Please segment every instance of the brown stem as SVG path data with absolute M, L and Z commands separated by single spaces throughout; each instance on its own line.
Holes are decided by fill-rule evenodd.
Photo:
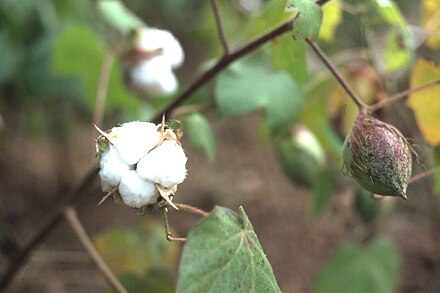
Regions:
M 183 204 L 175 203 L 176 206 L 181 210 L 195 214 L 199 215 L 204 216 L 204 217 L 209 215 L 209 213 L 204 211 L 200 209 L 187 204 Z
M 224 52 L 225 55 L 229 55 L 230 51 L 229 47 L 224 30 L 224 27 L 221 18 L 220 11 L 218 5 L 217 0 L 211 0 L 211 5 L 213 12 L 215 20 L 218 35 L 223 48 Z
M 78 197 L 86 191 L 94 182 L 98 173 L 98 168 L 95 168 L 87 174 L 77 188 L 68 196 L 62 198 L 56 206 L 35 230 L 36 231 L 32 237 L 27 241 L 20 252 L 8 268 L 0 281 L 0 292 L 4 292 L 7 288 L 15 275 L 27 259 L 31 251 L 37 247 L 50 233 L 55 228 L 62 218 L 63 214 L 67 207 L 74 203 Z
M 104 261 L 94 246 L 93 243 L 84 228 L 77 214 L 76 210 L 72 207 L 69 207 L 65 210 L 64 215 L 69 225 L 70 225 L 86 251 L 94 262 L 98 268 L 104 275 L 106 279 L 116 292 L 123 293 L 127 293 L 127 291 L 122 285 L 109 268 Z
M 98 88 L 96 97 L 96 101 L 94 117 L 93 122 L 96 125 L 102 125 L 107 94 L 111 71 L 114 60 L 114 56 L 111 52 L 107 52 L 104 58 L 101 68 L 101 72 L 99 77 Z
M 365 111 L 368 107 L 357 95 L 351 88 L 347 82 L 342 76 L 336 67 L 334 66 L 326 55 L 319 47 L 311 38 L 312 37 L 307 37 L 306 41 L 311 47 L 317 55 L 323 62 L 346 92 L 352 99 L 358 107 L 360 111 Z
M 256 49 L 270 40 L 290 30 L 293 25 L 293 20 L 290 20 L 283 23 L 277 27 L 251 41 L 245 45 L 233 51 L 228 55 L 223 56 L 213 67 L 204 73 L 196 80 L 183 92 L 172 101 L 172 102 L 156 115 L 153 121 L 160 122 L 163 114 L 168 116 L 171 111 L 189 98 L 193 94 L 229 65 L 233 62 Z
M 438 80 L 431 81 L 421 85 L 398 93 L 386 99 L 380 101 L 370 106 L 369 105 L 369 110 L 373 112 L 378 110 L 384 107 L 389 104 L 401 99 L 411 94 L 439 84 L 440 84 L 440 79 L 436 79 Z
M 430 176 L 436 173 L 438 173 L 440 172 L 440 168 L 434 168 L 421 173 L 414 176 L 409 180 L 409 184 L 413 183 L 420 180 Z

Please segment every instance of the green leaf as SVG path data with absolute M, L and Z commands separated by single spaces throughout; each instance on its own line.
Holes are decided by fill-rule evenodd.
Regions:
M 393 26 L 401 27 L 405 27 L 406 26 L 406 22 L 403 16 L 395 2 L 392 0 L 373 0 L 373 4 L 374 3 L 377 10 L 383 18 L 387 23 Z
M 326 80 L 313 87 L 313 88 L 309 93 L 305 104 L 299 118 L 299 121 L 308 127 L 317 137 L 325 151 L 335 159 L 340 160 L 341 156 L 341 151 L 343 142 L 333 128 L 328 118 L 328 95 L 333 81 Z
M 278 286 L 269 263 L 247 216 L 241 206 L 238 215 L 231 210 L 221 207 L 216 207 L 210 214 L 199 222 L 192 230 L 184 247 L 179 268 L 179 277 L 176 291 L 182 293 L 200 292 L 281 292 Z
M 79 24 L 72 24 L 64 29 L 59 36 L 54 47 L 52 66 L 54 73 L 65 76 L 69 76 L 79 81 L 81 86 L 80 91 L 83 103 L 86 105 L 90 112 L 93 112 L 95 105 L 99 78 L 101 71 L 102 64 L 106 50 L 104 45 L 97 34 L 86 26 Z M 123 83 L 123 79 L 121 69 L 115 61 L 110 76 L 107 101 L 106 110 L 121 109 L 129 110 L 135 112 L 139 109 L 140 101 L 132 94 L 127 89 Z
M 391 0 L 373 0 L 375 10 L 379 13 L 385 22 L 392 27 L 390 31 L 387 34 L 384 51 L 384 58 L 386 70 L 390 72 L 405 68 L 412 63 L 414 55 L 414 42 L 405 19 L 395 2 Z
M 218 77 L 215 88 L 215 93 L 218 110 L 220 116 L 227 116 L 243 114 L 258 109 L 262 108 L 266 109 L 266 116 L 268 124 L 275 133 L 295 120 L 300 110 L 303 100 L 303 94 L 287 73 L 283 71 L 269 71 L 263 62 L 252 59 L 246 59 L 231 66 Z
M 412 42 L 412 38 L 408 30 L 396 28 L 388 32 L 385 44 L 384 53 L 386 71 L 391 72 L 404 68 L 405 68 L 412 63 L 413 59 Z
M 116 0 L 100 0 L 97 4 L 98 10 L 100 14 L 104 19 L 110 26 L 119 30 L 124 33 L 127 33 L 134 29 L 138 27 L 146 27 L 145 23 L 124 5 L 122 1 Z
M 385 239 L 376 239 L 367 246 L 361 246 L 353 244 L 347 245 L 336 252 L 322 268 L 319 274 L 314 292 L 324 292 L 328 293 L 337 292 L 363 293 L 376 292 L 388 293 L 395 292 L 400 268 L 400 257 L 397 249 L 392 243 Z
M 320 6 L 316 4 L 314 0 L 288 0 L 287 2 L 285 11 L 293 13 L 295 17 L 293 32 L 293 37 L 297 40 L 302 40 L 308 37 L 315 39 L 318 37 L 321 25 L 322 17 L 322 11 Z
M 0 84 L 1 85 L 4 83 L 12 80 L 17 72 L 20 64 L 22 62 L 23 52 L 18 49 L 13 39 L 7 31 L 2 29 L 0 32 Z
M 190 140 L 193 147 L 197 148 L 201 147 L 205 152 L 207 156 L 209 161 L 211 162 L 215 159 L 216 149 L 216 143 L 215 136 L 209 123 L 205 116 L 199 113 L 195 113 L 186 117 L 186 128 L 188 129 L 189 135 Z
M 276 69 L 285 70 L 289 73 L 294 80 L 300 84 L 305 83 L 309 78 L 307 66 L 305 56 L 305 46 L 304 42 L 293 42 L 291 36 L 287 35 L 284 35 L 278 38 L 277 38 L 276 42 L 270 42 L 270 53 L 274 64 Z
M 323 13 L 322 23 L 320 29 L 319 38 L 325 41 L 329 42 L 333 41 L 336 30 L 338 26 L 342 20 L 342 5 L 341 0 L 333 0 L 328 3 L 324 5 L 322 9 Z
M 312 214 L 315 218 L 320 216 L 324 210 L 325 206 L 330 198 L 333 190 L 334 180 L 333 171 L 325 170 L 318 175 L 314 178 L 313 187 L 313 209 Z

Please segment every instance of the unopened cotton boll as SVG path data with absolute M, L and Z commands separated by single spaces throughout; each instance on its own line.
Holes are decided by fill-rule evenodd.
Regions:
M 104 152 L 101 159 L 100 164 L 100 171 L 99 173 L 101 180 L 103 192 L 107 192 L 109 191 L 120 183 L 122 177 L 125 173 L 129 171 L 130 166 L 123 161 L 119 155 L 116 149 L 111 144 Z
M 166 188 L 171 188 L 183 182 L 187 174 L 186 165 L 187 157 L 186 157 L 182 147 L 174 140 L 165 140 L 161 145 L 154 149 L 146 156 L 140 160 L 137 166 L 137 171 L 140 176 L 146 179 L 157 183 Z
M 116 134 L 114 139 L 115 147 L 119 155 L 124 162 L 130 165 L 134 165 L 135 164 L 152 149 L 158 144 L 161 136 L 154 123 L 134 121 L 134 122 L 125 123 L 115 129 Z
M 157 202 L 157 191 L 154 183 L 145 179 L 141 178 L 135 170 L 130 170 L 124 174 L 119 185 L 119 193 L 124 203 L 128 206 L 135 208 L 139 208 L 144 206 L 148 204 L 152 204 Z
M 131 73 L 131 82 L 133 87 L 140 90 L 143 93 L 154 95 L 169 95 L 175 93 L 178 87 L 178 83 L 169 63 L 168 63 L 164 57 L 160 56 L 155 57 L 141 62 L 132 68 Z
M 176 68 L 183 64 L 184 58 L 184 53 L 182 48 L 179 42 L 169 31 L 152 28 L 142 28 L 137 31 L 137 37 L 135 41 L 135 45 L 138 50 L 149 52 L 153 52 L 161 49 L 159 56 L 163 57 L 168 64 L 173 68 Z

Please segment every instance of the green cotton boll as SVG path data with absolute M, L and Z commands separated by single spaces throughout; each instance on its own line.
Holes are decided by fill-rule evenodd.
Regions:
M 346 138 L 343 147 L 343 159 L 348 175 L 353 176 L 361 186 L 373 193 L 381 195 L 397 196 L 407 199 L 406 190 L 411 175 L 412 161 L 411 152 L 413 152 L 412 148 L 400 132 L 394 127 L 370 116 L 366 112 L 361 112 L 356 119 L 350 133 Z
M 313 134 L 313 133 L 303 126 L 299 125 L 295 125 L 289 135 L 277 141 L 275 145 L 275 151 L 280 162 L 282 168 L 287 177 L 295 184 L 311 187 L 319 175 L 325 164 L 325 154 L 319 142 Z

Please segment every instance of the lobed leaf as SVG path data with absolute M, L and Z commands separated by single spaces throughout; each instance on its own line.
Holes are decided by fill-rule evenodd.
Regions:
M 182 293 L 199 292 L 281 292 L 274 277 L 273 272 L 249 220 L 241 206 L 238 215 L 231 210 L 221 207 L 216 207 L 210 214 L 199 222 L 192 230 L 184 247 L 179 268 L 179 277 L 176 291 Z

